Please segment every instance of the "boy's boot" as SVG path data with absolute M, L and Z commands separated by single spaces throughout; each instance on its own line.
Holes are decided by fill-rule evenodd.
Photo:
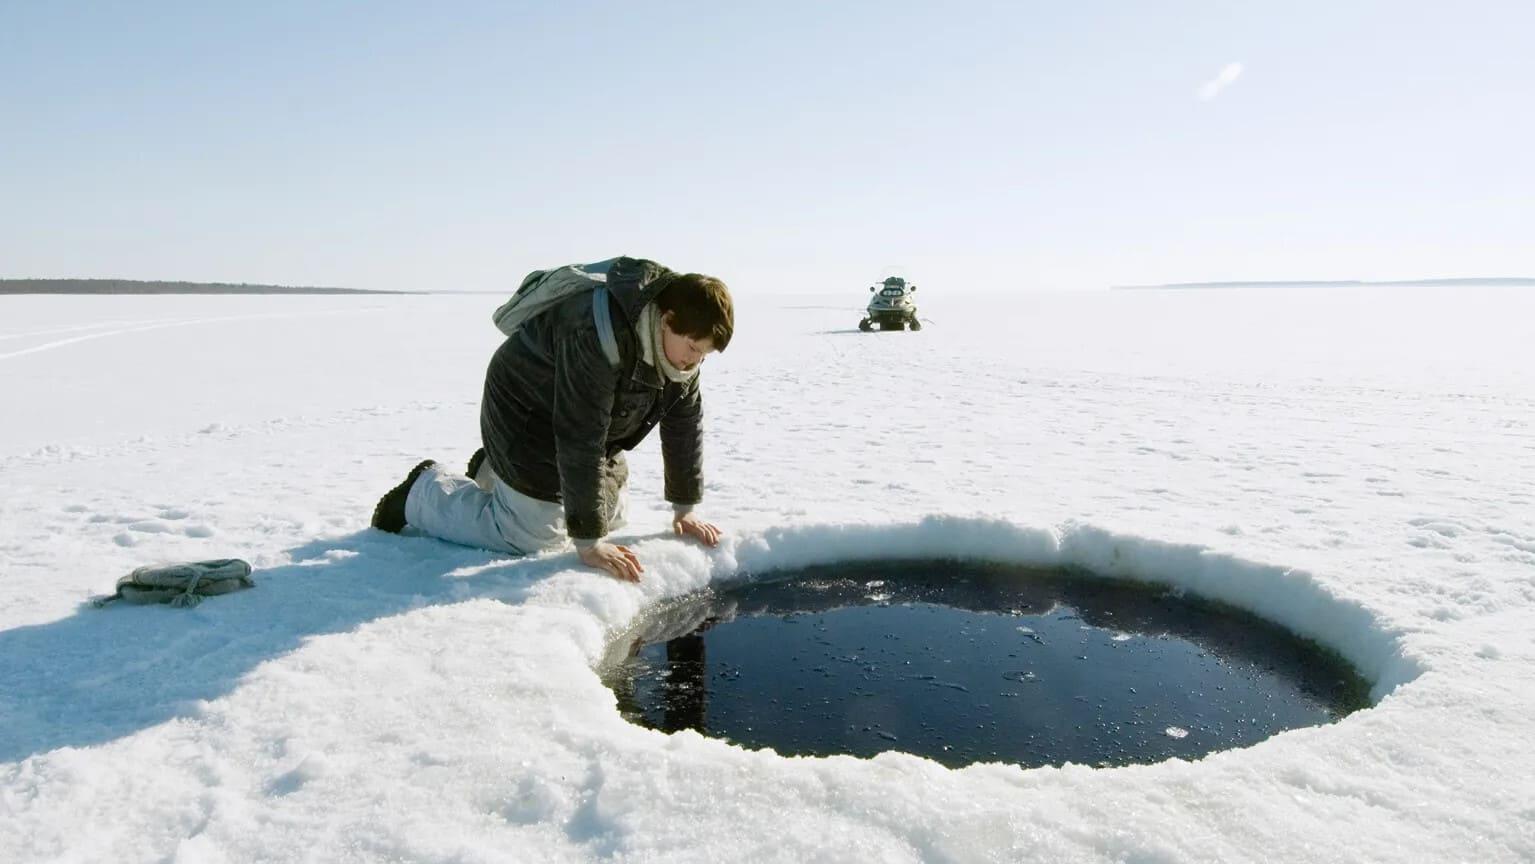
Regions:
M 436 464 L 433 460 L 427 459 L 416 465 L 408 474 L 403 482 L 386 493 L 379 501 L 373 513 L 371 523 L 373 527 L 392 533 L 400 533 L 406 525 L 405 507 L 410 490 L 422 472 Z

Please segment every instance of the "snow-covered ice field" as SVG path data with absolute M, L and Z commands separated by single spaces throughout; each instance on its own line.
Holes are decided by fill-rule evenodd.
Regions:
M 459 465 L 477 447 L 480 376 L 499 336 L 487 319 L 498 297 L 1 297 L 0 309 L 0 862 L 451 861 L 1531 861 L 1535 848 L 1535 291 L 1498 289 L 1169 291 L 957 296 L 929 277 L 918 297 L 931 324 L 922 333 L 857 334 L 862 286 L 831 296 L 759 296 L 739 284 L 737 338 L 703 369 L 708 433 L 706 513 L 730 532 L 716 552 L 668 536 L 655 440 L 632 456 L 631 539 L 648 571 L 638 588 L 578 568 L 572 554 L 521 561 L 366 527 L 374 501 L 423 456 Z M 1202 760 L 1113 769 L 979 765 L 952 771 L 913 756 L 783 758 L 686 733 L 668 736 L 625 723 L 593 671 L 606 637 L 654 602 L 742 572 L 848 559 L 945 556 L 1076 564 L 1235 602 L 1338 649 L 1375 682 L 1375 708 Z M 253 561 L 258 587 L 188 609 L 81 606 L 138 564 L 228 556 Z

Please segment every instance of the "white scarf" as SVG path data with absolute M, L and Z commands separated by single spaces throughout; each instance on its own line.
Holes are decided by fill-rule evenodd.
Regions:
M 644 362 L 658 369 L 666 379 L 675 383 L 685 383 L 692 379 L 699 371 L 698 364 L 688 370 L 681 370 L 674 366 L 665 355 L 662 316 L 654 303 L 649 303 L 642 308 L 636 328 L 641 344 L 641 357 Z

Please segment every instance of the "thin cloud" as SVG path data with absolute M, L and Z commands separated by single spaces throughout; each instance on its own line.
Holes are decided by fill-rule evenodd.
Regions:
M 1212 101 L 1225 89 L 1239 78 L 1243 70 L 1243 64 L 1239 62 L 1232 62 L 1223 67 L 1215 77 L 1200 86 L 1197 91 L 1197 96 L 1200 101 L 1207 102 Z

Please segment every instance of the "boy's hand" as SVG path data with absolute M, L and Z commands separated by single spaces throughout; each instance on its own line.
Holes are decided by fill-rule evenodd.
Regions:
M 638 582 L 643 569 L 637 557 L 628 547 L 600 541 L 592 546 L 578 549 L 579 558 L 586 565 L 603 570 L 620 580 Z
M 705 522 L 690 513 L 679 517 L 675 517 L 673 521 L 674 533 L 680 536 L 691 536 L 712 547 L 717 545 L 721 536 L 721 532 L 719 528 L 711 523 Z

